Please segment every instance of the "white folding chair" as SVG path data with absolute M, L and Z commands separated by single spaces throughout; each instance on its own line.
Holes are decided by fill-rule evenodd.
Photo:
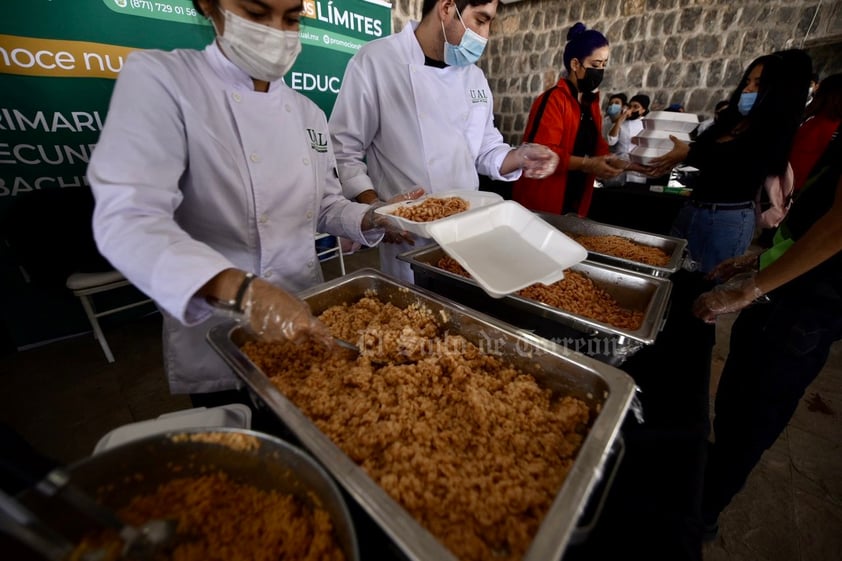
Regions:
M 331 256 L 325 258 L 330 259 L 338 256 L 341 274 L 342 276 L 346 275 L 343 254 L 339 238 L 336 238 L 336 246 L 317 251 L 317 255 L 320 259 L 324 256 Z M 316 233 L 315 237 L 315 241 L 318 241 L 322 239 L 333 237 L 332 235 L 324 233 Z
M 80 300 L 86 315 L 92 327 L 94 335 L 98 341 L 109 363 L 113 363 L 115 359 L 102 331 L 98 319 L 105 316 L 152 302 L 152 299 L 145 298 L 120 306 L 96 311 L 92 297 L 93 295 L 132 285 L 120 272 L 113 270 L 112 271 L 91 273 L 72 273 L 67 280 L 66 285 Z

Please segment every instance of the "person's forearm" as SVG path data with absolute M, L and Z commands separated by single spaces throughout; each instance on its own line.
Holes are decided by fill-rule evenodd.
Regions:
M 373 204 L 379 200 L 377 193 L 373 190 L 366 190 L 361 193 L 356 197 L 356 201 L 360 203 L 367 204 Z
M 777 260 L 759 273 L 756 278 L 756 284 L 766 294 L 800 276 L 837 254 L 842 248 L 842 213 L 838 209 L 842 204 L 838 203 L 820 219 L 794 244 Z
M 234 268 L 230 268 L 222 271 L 213 277 L 198 290 L 197 295 L 205 298 L 210 301 L 230 301 L 234 299 L 238 290 L 245 278 L 245 272 Z
M 500 167 L 499 172 L 501 176 L 505 176 L 521 168 L 522 166 L 522 160 L 518 157 L 516 149 L 511 149 L 503 160 Z

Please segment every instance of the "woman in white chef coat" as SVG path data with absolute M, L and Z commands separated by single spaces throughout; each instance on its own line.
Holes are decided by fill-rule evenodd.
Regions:
M 311 316 L 308 307 L 290 294 L 323 281 L 314 246 L 315 231 L 326 232 L 370 245 L 380 240 L 383 231 L 362 232 L 375 224 L 371 207 L 349 201 L 343 195 L 335 173 L 335 161 L 324 113 L 313 103 L 285 85 L 282 79 L 301 49 L 298 34 L 301 0 L 196 0 L 197 8 L 213 23 L 217 39 L 203 50 L 149 51 L 130 54 L 117 80 L 105 126 L 87 172 L 96 200 L 93 229 L 101 253 L 134 284 L 157 302 L 164 316 L 164 362 L 172 393 L 207 394 L 214 391 L 227 398 L 240 385 L 230 369 L 205 343 L 205 333 L 220 319 L 218 309 L 240 314 L 267 338 L 299 340 L 309 337 L 330 341 L 326 328 Z
M 364 203 L 387 199 L 418 184 L 432 193 L 457 189 L 478 190 L 478 172 L 495 180 L 514 181 L 523 173 L 528 176 L 543 177 L 553 172 L 558 160 L 554 153 L 544 146 L 530 144 L 514 149 L 505 142 L 493 122 L 493 97 L 483 71 L 474 64 L 483 52 L 499 0 L 424 0 L 421 22 L 410 22 L 400 33 L 367 43 L 349 62 L 330 120 L 330 128 L 336 150 L 339 174 L 346 196 Z M 413 277 L 408 264 L 395 260 L 396 255 L 411 248 L 405 242 L 380 246 L 381 268 L 392 275 L 411 281 Z M 401 242 L 400 238 L 387 236 L 385 242 Z

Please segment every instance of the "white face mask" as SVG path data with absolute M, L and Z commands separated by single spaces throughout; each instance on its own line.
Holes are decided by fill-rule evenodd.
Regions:
M 255 79 L 271 82 L 283 77 L 293 65 L 302 48 L 298 31 L 283 31 L 250 21 L 223 9 L 224 17 L 224 31 L 221 35 L 217 29 L 217 39 L 225 55 L 237 66 L 251 77 Z

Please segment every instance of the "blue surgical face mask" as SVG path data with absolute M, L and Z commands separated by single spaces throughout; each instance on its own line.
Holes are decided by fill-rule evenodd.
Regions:
M 756 101 L 757 97 L 757 92 L 742 92 L 738 104 L 738 110 L 741 115 L 747 116 L 753 107 Z
M 618 104 L 610 104 L 607 109 L 607 113 L 611 118 L 617 117 L 620 113 L 622 109 L 620 105 Z
M 457 7 L 456 12 L 465 30 L 459 45 L 452 45 L 447 40 L 443 22 L 441 22 L 443 32 L 445 37 L 444 46 L 444 62 L 451 66 L 464 66 L 476 63 L 482 54 L 488 40 L 465 26 Z

